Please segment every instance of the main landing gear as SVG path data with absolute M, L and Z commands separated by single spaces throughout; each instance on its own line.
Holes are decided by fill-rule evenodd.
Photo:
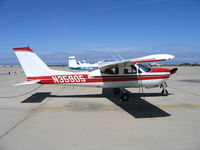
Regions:
M 120 96 L 121 101 L 125 101 L 124 102 L 129 100 L 129 94 L 127 94 L 125 90 L 122 88 L 114 88 L 113 91 L 114 94 L 119 95 L 120 95 Z
M 128 101 L 129 99 L 129 94 L 124 90 L 126 89 L 120 88 L 115 88 L 114 87 L 113 92 L 115 95 L 120 95 L 120 100 L 124 102 Z M 161 95 L 164 96 L 168 96 L 169 94 L 167 90 L 166 89 L 167 85 L 165 81 L 164 83 L 160 85 L 160 88 L 162 88 Z
M 164 96 L 168 96 L 168 91 L 166 89 L 167 85 L 165 81 L 163 84 L 161 84 L 160 88 L 162 88 L 161 95 Z

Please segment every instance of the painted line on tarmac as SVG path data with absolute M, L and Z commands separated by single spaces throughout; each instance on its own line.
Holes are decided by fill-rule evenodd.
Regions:
M 171 108 L 184 107 L 200 107 L 200 104 L 190 105 L 189 103 L 188 105 L 186 104 L 184 105 L 156 105 L 157 107 L 162 108 L 170 108 L 171 106 Z
M 56 110 L 63 109 L 69 110 L 78 109 L 116 109 L 120 108 L 120 106 L 112 105 L 110 106 L 98 106 L 94 107 L 88 106 L 72 107 L 68 106 L 64 107 L 41 107 L 40 110 L 54 110 L 52 109 Z M 186 107 L 190 108 L 191 107 L 200 107 L 200 104 L 195 104 L 197 105 L 155 105 L 156 107 L 163 108 L 175 108 Z M 131 106 L 129 107 L 133 107 L 135 106 Z M 128 108 L 128 105 L 127 106 Z

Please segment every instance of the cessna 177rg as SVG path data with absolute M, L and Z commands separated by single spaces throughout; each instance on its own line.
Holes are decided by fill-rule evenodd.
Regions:
M 164 96 L 168 96 L 168 92 L 166 89 L 166 80 L 173 74 L 177 72 L 177 68 L 172 69 L 160 68 L 151 68 L 139 63 L 150 62 L 163 61 L 173 59 L 174 57 L 173 55 L 165 54 L 158 54 L 137 58 L 125 60 L 106 63 L 99 66 L 96 70 L 89 72 L 90 71 L 80 72 L 73 72 L 53 70 L 48 67 L 33 51 L 30 47 L 21 47 L 19 48 L 13 48 L 20 63 L 25 73 L 27 81 L 15 85 L 28 85 L 37 83 L 40 84 L 57 84 L 79 86 L 85 86 L 107 88 L 113 88 L 113 92 L 116 94 L 120 94 L 121 101 L 128 101 L 129 97 L 128 93 L 125 92 L 124 88 L 128 88 L 132 87 L 137 88 L 145 87 L 147 88 L 162 87 L 162 92 L 160 93 Z

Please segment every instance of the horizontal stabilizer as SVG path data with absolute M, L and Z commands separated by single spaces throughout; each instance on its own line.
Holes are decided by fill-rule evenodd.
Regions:
M 37 83 L 41 81 L 42 80 L 32 80 L 30 81 L 25 81 L 21 83 L 17 84 L 15 84 L 15 86 L 24 85 L 29 85 Z

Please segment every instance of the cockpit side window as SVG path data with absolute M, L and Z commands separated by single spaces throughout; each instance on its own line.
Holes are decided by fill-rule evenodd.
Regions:
M 137 72 L 137 68 L 133 65 L 129 66 L 124 68 L 124 74 L 136 74 Z

